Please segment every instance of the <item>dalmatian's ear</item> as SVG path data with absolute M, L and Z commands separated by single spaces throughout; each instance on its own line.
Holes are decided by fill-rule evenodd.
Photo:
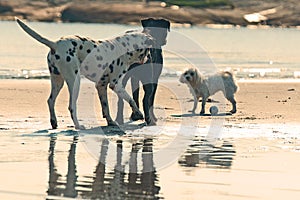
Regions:
M 150 48 L 150 46 L 153 47 L 155 46 L 155 40 L 151 35 L 147 34 L 146 33 L 147 38 L 145 42 L 146 45 L 149 45 Z
M 150 33 L 152 32 L 148 29 L 143 29 L 142 33 L 144 33 L 150 36 L 151 34 Z

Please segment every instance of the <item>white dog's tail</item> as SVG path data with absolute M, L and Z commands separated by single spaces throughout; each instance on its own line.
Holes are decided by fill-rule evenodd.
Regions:
M 36 32 L 19 19 L 17 18 L 15 18 L 17 22 L 23 30 L 35 39 L 40 42 L 44 44 L 50 48 L 50 49 L 55 51 L 56 47 L 57 47 L 56 43 L 51 41 L 46 38 L 43 37 Z
M 230 80 L 232 83 L 232 87 L 235 93 L 236 92 L 237 92 L 239 88 L 233 75 L 231 72 L 226 71 L 224 72 L 223 73 L 224 77 L 228 79 L 230 79 Z

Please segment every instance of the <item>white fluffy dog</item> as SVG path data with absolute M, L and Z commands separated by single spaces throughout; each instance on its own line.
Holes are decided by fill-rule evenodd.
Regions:
M 222 91 L 225 97 L 230 101 L 232 105 L 232 109 L 229 113 L 236 113 L 236 102 L 234 96 L 238 89 L 238 87 L 234 80 L 233 75 L 229 72 L 220 72 L 211 76 L 205 77 L 196 69 L 191 68 L 187 70 L 182 74 L 180 78 L 180 82 L 189 85 L 190 90 L 194 97 L 194 104 L 193 108 L 191 112 L 195 113 L 198 103 L 200 97 L 202 97 L 202 105 L 200 114 L 205 114 L 205 105 L 207 100 L 209 96 L 213 95 L 219 91 Z

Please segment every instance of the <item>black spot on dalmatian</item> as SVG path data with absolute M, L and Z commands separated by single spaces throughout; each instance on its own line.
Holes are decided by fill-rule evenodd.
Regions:
M 98 56 L 95 58 L 99 61 L 103 60 L 103 57 L 102 56 Z
M 123 70 L 123 74 L 124 74 L 128 71 L 125 70 Z
M 67 56 L 66 59 L 67 62 L 70 62 L 71 61 L 71 57 L 69 56 Z
M 72 52 L 70 52 L 69 55 L 73 57 L 74 57 L 74 53 Z
M 115 46 L 111 44 L 110 46 L 112 51 L 114 50 Z
M 114 59 L 113 62 L 110 64 L 114 65 L 115 63 Z
M 94 73 L 90 75 L 91 78 L 95 78 L 97 74 L 95 73 Z
M 87 53 L 90 53 L 92 51 L 89 49 L 88 48 Z
M 56 54 L 55 55 L 56 60 L 59 60 L 60 58 L 60 56 Z
M 80 44 L 79 49 L 82 50 L 83 48 L 82 44 L 81 46 Z
M 88 40 L 85 38 L 79 37 L 80 40 L 84 42 Z
M 125 48 L 126 47 L 126 43 L 124 42 L 122 42 L 122 44 Z
M 75 48 L 77 45 L 78 44 L 74 41 L 72 41 L 72 44 Z
M 106 79 L 103 75 L 103 77 L 101 77 L 101 81 L 104 81 Z
M 133 47 L 136 51 L 138 49 L 138 45 L 137 44 L 133 44 Z
M 120 66 L 123 66 L 123 62 L 121 62 Z
M 79 73 L 78 72 L 78 70 L 75 70 L 75 74 Z
M 120 63 L 120 58 L 118 58 L 117 61 L 117 65 L 121 64 Z
M 98 47 L 96 46 L 98 45 L 94 45 L 94 48 Z
M 98 64 L 97 67 L 100 68 L 103 66 L 100 64 Z
M 118 81 L 115 79 L 113 79 L 113 83 L 116 83 Z
M 53 72 L 52 73 L 56 75 L 60 75 L 60 73 L 58 69 L 55 65 L 51 65 L 52 69 L 53 70 L 49 70 Z
M 120 79 L 122 76 L 122 74 L 120 74 L 119 77 Z
M 89 68 L 88 67 L 88 66 L 86 66 L 84 67 L 87 72 Z
M 113 73 L 114 68 L 113 65 L 109 65 L 110 73 Z

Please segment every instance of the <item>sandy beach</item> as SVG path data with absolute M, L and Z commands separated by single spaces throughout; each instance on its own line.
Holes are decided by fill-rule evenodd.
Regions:
M 50 130 L 48 107 L 46 103 L 50 89 L 50 82 L 46 80 L 0 80 L 0 135 L 1 139 L 0 152 L 0 199 L 63 199 L 67 197 L 85 199 L 115 199 L 123 195 L 125 199 L 161 198 L 170 199 L 270 199 L 294 199 L 300 195 L 299 173 L 300 161 L 299 157 L 300 145 L 299 134 L 300 82 L 267 82 L 239 81 L 239 91 L 236 96 L 238 113 L 231 116 L 192 116 L 186 111 L 191 109 L 193 103 L 187 87 L 170 78 L 161 80 L 156 100 L 155 111 L 159 119 L 157 127 L 142 127 L 127 124 L 121 128 L 127 133 L 123 135 L 113 134 L 103 135 L 98 130 L 106 130 L 99 103 L 93 83 L 83 80 L 78 105 L 79 120 L 87 127 L 86 132 L 78 132 L 74 130 L 67 108 L 68 96 L 67 88 L 65 86 L 57 100 L 56 109 L 59 125 L 59 130 Z M 220 138 L 210 145 L 205 139 L 207 130 L 215 125 L 212 121 L 222 119 Z M 176 127 L 181 126 L 188 136 L 188 131 L 194 131 L 185 147 L 178 151 L 183 146 L 171 142 L 177 139 Z M 110 103 L 113 116 L 116 110 L 114 94 L 110 94 Z M 159 163 L 159 159 L 166 148 L 165 161 L 169 156 L 172 161 L 163 164 Z M 127 168 L 135 169 L 136 173 L 129 173 Z M 127 107 L 126 115 L 128 120 L 129 112 Z M 136 156 L 131 152 L 140 152 Z M 207 111 L 211 104 L 207 103 Z M 132 166 L 136 162 L 136 168 Z

